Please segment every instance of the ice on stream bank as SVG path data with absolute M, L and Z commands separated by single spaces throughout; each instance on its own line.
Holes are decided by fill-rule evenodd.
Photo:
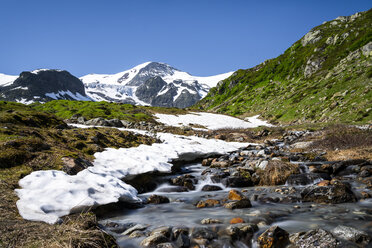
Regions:
M 241 128 L 241 129 L 250 128 L 254 128 L 260 126 L 273 126 L 265 121 L 258 119 L 259 115 L 254 116 L 245 118 L 245 120 L 225 115 L 219 114 L 201 112 L 199 113 L 195 112 L 191 112 L 191 113 L 183 115 L 154 114 L 158 118 L 157 121 L 162 123 L 166 125 L 178 127 L 185 126 L 190 126 L 197 125 L 202 126 L 210 130 L 214 130 L 228 128 L 236 129 Z M 193 129 L 198 129 L 197 127 Z
M 120 180 L 129 175 L 134 175 L 154 171 L 166 172 L 171 170 L 171 161 L 176 159 L 189 160 L 212 154 L 222 154 L 237 150 L 248 145 L 247 143 L 228 142 L 212 139 L 205 139 L 192 136 L 188 137 L 163 133 L 158 133 L 158 137 L 164 142 L 151 145 L 141 145 L 137 147 L 115 149 L 109 148 L 102 152 L 95 154 L 94 166 L 80 172 L 72 177 L 61 171 L 54 170 L 33 172 L 19 181 L 21 188 L 16 190 L 19 197 L 17 205 L 20 214 L 25 219 L 50 223 L 57 223 L 59 217 L 93 207 L 119 201 L 141 201 L 137 196 L 137 191 L 131 186 Z

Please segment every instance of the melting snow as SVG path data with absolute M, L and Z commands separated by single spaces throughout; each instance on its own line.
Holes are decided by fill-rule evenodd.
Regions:
M 93 100 L 89 98 L 84 96 L 77 92 L 78 93 L 74 94 L 70 91 L 69 90 L 65 91 L 59 91 L 56 93 L 45 93 L 45 96 L 49 97 L 56 100 L 59 99 L 63 98 L 64 95 L 68 95 L 69 96 L 75 100 L 85 101 L 89 101 Z
M 56 223 L 59 219 L 59 217 L 88 208 L 119 201 L 140 201 L 134 188 L 120 180 L 126 176 L 154 171 L 170 172 L 172 164 L 169 163 L 174 159 L 191 160 L 203 156 L 211 154 L 222 154 L 233 151 L 248 145 L 247 143 L 227 142 L 219 140 L 198 138 L 199 137 L 187 137 L 163 133 L 159 133 L 159 138 L 164 142 L 154 144 L 150 146 L 146 145 L 140 145 L 139 147 L 114 149 L 109 148 L 102 152 L 95 154 L 94 166 L 78 173 L 77 175 L 71 176 L 61 171 L 36 171 L 20 180 L 19 185 L 23 188 L 15 190 L 20 198 L 17 204 L 18 209 L 22 217 L 29 220 L 42 221 L 49 223 Z
M 258 115 L 251 117 L 249 117 L 244 120 L 229 116 L 225 115 L 209 113 L 199 113 L 194 112 L 184 115 L 178 115 L 156 114 L 154 115 L 158 118 L 157 121 L 170 126 L 174 126 L 178 127 L 182 126 L 186 126 L 194 124 L 200 125 L 212 130 L 227 128 L 252 128 L 260 126 L 272 126 L 272 125 L 262 120 L 258 119 Z

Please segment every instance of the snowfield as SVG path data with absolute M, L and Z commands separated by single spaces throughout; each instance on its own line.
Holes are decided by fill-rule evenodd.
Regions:
M 158 118 L 157 121 L 169 126 L 173 126 L 178 127 L 185 126 L 200 125 L 205 127 L 210 130 L 215 130 L 227 128 L 237 129 L 240 128 L 242 129 L 247 128 L 252 128 L 260 126 L 272 126 L 272 125 L 262 120 L 258 119 L 258 115 L 246 118 L 247 119 L 243 120 L 233 117 L 225 115 L 209 113 L 204 112 L 200 113 L 193 112 L 185 115 L 177 115 L 157 114 L 154 115 Z M 203 129 L 201 128 L 193 128 L 196 129 Z
M 120 180 L 129 175 L 134 175 L 153 171 L 170 172 L 172 166 L 171 161 L 181 159 L 186 161 L 213 154 L 223 154 L 234 151 L 248 145 L 248 143 L 227 142 L 219 140 L 180 136 L 161 132 L 158 137 L 164 142 L 151 145 L 142 145 L 133 148 L 107 149 L 100 153 L 95 154 L 94 166 L 84 170 L 73 176 L 68 175 L 64 172 L 54 170 L 33 172 L 19 181 L 20 189 L 15 189 L 19 197 L 17 204 L 19 212 L 24 219 L 46 222 L 52 224 L 59 221 L 59 217 L 93 207 L 119 201 L 130 202 L 139 201 L 136 189 Z

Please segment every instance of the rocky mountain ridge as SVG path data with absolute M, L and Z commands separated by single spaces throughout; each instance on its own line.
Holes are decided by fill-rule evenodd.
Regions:
M 22 72 L 19 77 L 2 74 L 0 74 L 0 100 L 6 100 L 15 101 L 28 104 L 36 101 L 43 102 L 59 99 L 75 100 L 102 101 L 125 103 L 136 105 L 149 105 L 153 106 L 185 108 L 194 104 L 206 95 L 210 88 L 214 86 L 220 81 L 230 76 L 232 72 L 209 77 L 196 77 L 163 63 L 153 62 L 148 62 L 139 65 L 128 70 L 115 74 L 89 74 L 78 79 L 66 71 L 43 69 L 30 72 Z

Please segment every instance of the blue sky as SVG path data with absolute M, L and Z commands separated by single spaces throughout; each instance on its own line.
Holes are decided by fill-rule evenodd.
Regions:
M 370 0 L 314 0 L 310 1 L 292 0 L 264 0 L 260 1 L 240 0 L 75 0 L 0 0 L 0 73 L 17 75 L 22 71 L 43 68 L 65 69 L 78 77 L 90 73 L 116 73 L 147 61 L 155 61 L 164 62 L 194 75 L 205 76 L 217 74 L 242 68 L 249 68 L 270 58 L 276 57 L 313 27 L 342 15 L 350 15 L 356 12 L 368 10 L 372 5 Z

